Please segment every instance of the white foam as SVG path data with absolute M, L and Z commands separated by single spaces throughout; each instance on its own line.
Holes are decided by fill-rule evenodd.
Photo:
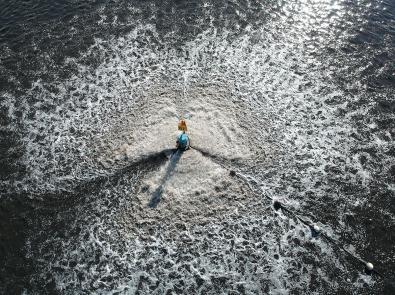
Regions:
M 21 182 L 24 190 L 43 192 L 75 187 L 75 183 L 111 173 L 143 155 L 174 147 L 178 119 L 186 116 L 192 143 L 214 155 L 240 160 L 238 170 L 246 175 L 254 175 L 253 179 L 269 196 L 276 197 L 292 208 L 303 208 L 310 201 L 325 203 L 325 198 L 333 204 L 340 200 L 353 205 L 357 200 L 327 192 L 333 188 L 328 176 L 343 178 L 354 184 L 362 179 L 364 185 L 368 184 L 370 173 L 351 152 L 354 141 L 349 135 L 354 131 L 349 118 L 336 116 L 343 105 L 326 104 L 325 100 L 340 97 L 350 98 L 327 79 L 329 74 L 321 71 L 319 61 L 310 55 L 303 44 L 304 38 L 295 39 L 292 34 L 310 27 L 312 18 L 288 33 L 293 26 L 285 18 L 258 28 L 248 27 L 245 34 L 235 37 L 229 31 L 210 28 L 184 44 L 178 52 L 166 44 L 154 45 L 161 39 L 153 24 L 139 25 L 130 34 L 107 40 L 98 39 L 81 58 L 66 60 L 77 68 L 77 74 L 66 81 L 36 82 L 23 100 L 37 98 L 37 104 L 25 107 L 24 114 L 35 111 L 34 119 L 24 121 L 26 155 L 23 160 L 28 169 L 28 175 Z M 247 294 L 265 290 L 272 295 L 302 292 L 312 284 L 328 284 L 336 292 L 341 282 L 330 282 L 334 272 L 344 273 L 348 270 L 333 247 L 320 239 L 312 239 L 308 228 L 279 211 L 275 213 L 265 199 L 253 194 L 244 184 L 229 176 L 227 170 L 197 151 L 191 150 L 184 153 L 172 168 L 172 160 L 154 171 L 134 171 L 120 177 L 119 184 L 88 196 L 87 207 L 77 208 L 76 221 L 82 229 L 80 233 L 62 240 L 62 248 L 55 250 L 59 238 L 50 239 L 39 249 L 52 249 L 45 263 L 41 264 L 43 274 L 53 275 L 59 291 L 134 294 L 138 289 L 143 293 L 164 293 L 177 287 L 213 294 L 245 288 Z M 296 20 L 303 20 L 305 15 L 317 12 L 316 5 L 307 1 Z M 161 198 L 153 210 L 147 206 L 159 187 Z M 9 96 L 6 105 L 11 116 L 15 116 L 14 98 Z M 321 228 L 335 238 L 338 233 L 331 226 L 319 223 Z M 97 68 L 88 66 L 88 59 L 99 60 Z M 354 174 L 347 171 L 352 168 L 358 171 Z M 75 267 L 69 265 L 69 261 L 76 261 Z M 318 218 L 320 212 L 310 212 Z M 374 143 L 383 147 L 379 139 Z M 318 16 L 325 18 L 325 11 Z

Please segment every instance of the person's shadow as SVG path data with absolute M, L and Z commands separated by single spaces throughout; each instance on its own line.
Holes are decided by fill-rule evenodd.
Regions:
M 150 201 L 148 205 L 148 206 L 152 208 L 156 208 L 161 199 L 161 197 L 163 193 L 164 187 L 166 183 L 171 177 L 172 176 L 177 164 L 179 161 L 182 154 L 182 150 L 176 150 L 176 151 L 171 157 L 167 168 L 165 174 L 162 179 L 158 187 L 153 193 Z

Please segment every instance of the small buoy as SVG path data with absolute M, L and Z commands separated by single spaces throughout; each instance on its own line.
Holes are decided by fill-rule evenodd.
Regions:
M 278 211 L 282 206 L 282 204 L 278 201 L 274 201 L 273 205 L 275 210 Z
M 368 271 L 372 271 L 374 267 L 372 263 L 368 262 L 366 264 L 366 268 Z
M 312 237 L 318 237 L 320 235 L 321 229 L 317 224 L 312 225 L 314 226 L 310 226 L 311 231 L 312 235 Z
M 313 228 L 316 233 L 319 233 L 321 230 L 319 226 L 315 224 L 314 224 Z
M 234 177 L 236 174 L 237 173 L 233 170 L 231 170 L 229 174 L 230 174 L 230 176 Z

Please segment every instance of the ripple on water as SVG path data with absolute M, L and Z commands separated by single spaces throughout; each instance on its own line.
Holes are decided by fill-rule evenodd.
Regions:
M 359 266 L 321 239 L 311 237 L 310 230 L 292 218 L 274 210 L 264 197 L 254 194 L 246 184 L 231 176 L 225 167 L 232 168 L 290 207 L 308 211 L 332 237 L 339 239 L 358 253 L 367 248 L 359 241 L 374 237 L 373 228 L 366 218 L 363 226 L 357 220 L 365 216 L 373 195 L 390 198 L 394 182 L 386 176 L 393 159 L 393 132 L 385 126 L 392 126 L 391 103 L 383 98 L 380 103 L 366 99 L 366 93 L 352 91 L 336 79 L 337 59 L 356 49 L 343 47 L 350 33 L 344 26 L 352 26 L 352 16 L 370 14 L 359 6 L 348 10 L 346 1 L 335 3 L 303 1 L 285 4 L 280 1 L 273 14 L 249 25 L 251 11 L 262 13 L 257 4 L 247 10 L 237 3 L 228 3 L 225 9 L 234 12 L 234 20 L 221 27 L 227 15 L 222 9 L 217 16 L 210 4 L 204 5 L 204 30 L 193 26 L 197 18 L 190 17 L 191 26 L 173 28 L 184 34 L 179 39 L 170 27 L 159 27 L 154 19 L 136 20 L 126 33 L 93 37 L 93 42 L 77 56 L 70 55 L 60 62 L 62 68 L 72 69 L 66 79 L 48 71 L 52 79 L 39 78 L 21 95 L 5 90 L 1 104 L 5 129 L 15 133 L 22 152 L 14 151 L 23 169 L 19 177 L 6 179 L 3 185 L 9 194 L 31 192 L 38 214 L 30 218 L 26 248 L 35 270 L 30 280 L 33 290 L 55 290 L 67 294 L 85 293 L 162 294 L 166 292 L 200 294 L 271 292 L 275 294 L 300 293 L 307 289 L 316 294 L 331 292 L 339 293 L 368 292 L 377 285 L 376 278 L 359 275 Z M 170 157 L 176 133 L 176 123 L 181 116 L 187 119 L 193 145 L 205 151 L 190 150 L 181 155 Z M 154 11 L 153 16 L 171 24 L 173 11 L 161 16 L 154 4 L 146 10 L 135 8 L 134 16 Z M 99 26 L 123 26 L 123 22 L 106 18 L 104 11 Z M 335 58 L 325 62 L 322 57 L 328 47 L 332 48 Z M 384 215 L 393 219 L 393 211 L 383 209 Z M 48 54 L 48 69 L 55 68 Z M 391 253 L 385 246 L 380 255 Z M 379 219 L 389 229 L 394 226 Z M 364 121 L 371 113 L 375 119 Z M 189 19 L 180 17 L 182 25 Z M 335 39 L 341 45 L 331 46 Z M 355 57 L 350 63 L 358 63 Z

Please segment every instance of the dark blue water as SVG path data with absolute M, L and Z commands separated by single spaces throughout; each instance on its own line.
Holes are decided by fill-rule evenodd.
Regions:
M 395 170 L 395 3 L 391 1 L 211 1 L 0 1 L 0 294 L 394 294 Z M 186 118 L 193 148 L 175 159 L 171 155 L 177 133 L 177 121 Z M 269 198 L 280 201 L 289 209 L 321 227 L 324 233 L 349 252 L 340 249 L 325 238 L 313 235 L 309 227 L 287 211 L 275 210 Z M 365 274 L 363 264 L 354 257 L 372 262 L 379 274 Z M 156 207 L 148 206 L 154 198 Z

